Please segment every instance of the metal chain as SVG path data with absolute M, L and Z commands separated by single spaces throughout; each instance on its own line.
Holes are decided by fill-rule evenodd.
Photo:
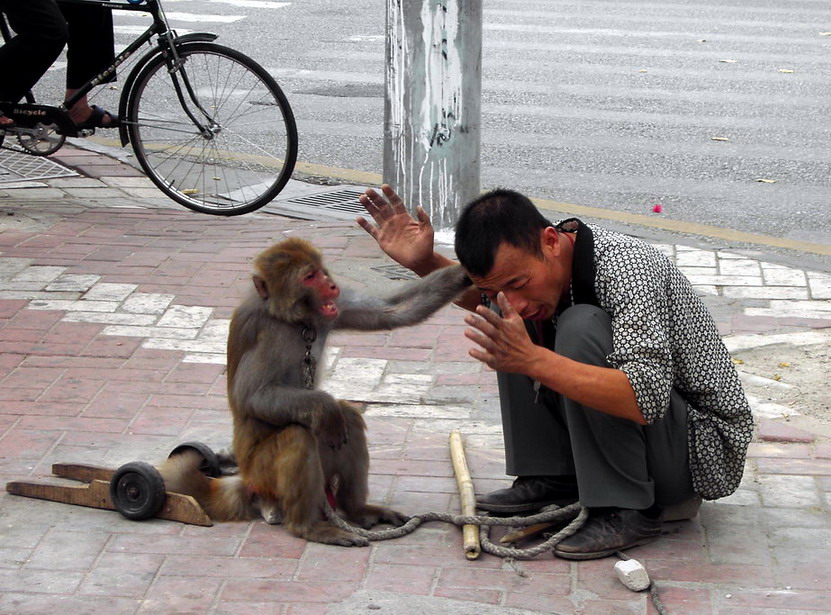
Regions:
M 314 356 L 312 354 L 312 345 L 317 336 L 315 328 L 304 326 L 301 334 L 302 338 L 305 343 L 305 353 L 303 361 L 302 370 L 303 384 L 305 388 L 309 390 L 313 389 L 315 385 L 316 363 Z

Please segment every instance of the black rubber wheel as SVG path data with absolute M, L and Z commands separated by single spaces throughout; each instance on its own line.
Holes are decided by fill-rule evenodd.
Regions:
M 171 74 L 162 54 L 152 57 L 129 86 L 125 124 L 136 158 L 153 183 L 171 199 L 197 212 L 226 216 L 241 215 L 261 208 L 275 197 L 289 180 L 296 162 L 298 142 L 295 120 L 287 98 L 271 75 L 252 59 L 237 51 L 211 42 L 178 42 L 176 46 L 180 69 Z M 179 102 L 181 94 L 186 106 Z M 199 121 L 198 127 L 191 116 Z
M 153 516 L 159 512 L 163 506 L 166 498 L 166 492 L 163 478 L 156 468 L 148 463 L 136 461 L 122 465 L 113 475 L 110 482 L 110 497 L 115 508 L 125 517 L 132 520 L 142 520 Z
M 171 452 L 168 457 L 169 458 L 188 450 L 194 450 L 204 457 L 204 461 L 200 466 L 199 470 L 207 476 L 215 478 L 221 476 L 221 470 L 219 458 L 213 450 L 205 444 L 197 441 L 189 441 L 176 446 Z

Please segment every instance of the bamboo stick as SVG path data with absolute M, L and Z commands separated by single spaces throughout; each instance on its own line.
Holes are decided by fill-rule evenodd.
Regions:
M 454 429 L 450 434 L 450 452 L 456 478 L 460 493 L 462 516 L 472 516 L 476 514 L 475 495 L 474 488 L 467 464 L 460 432 Z M 479 529 L 477 525 L 468 524 L 463 526 L 463 543 L 466 558 L 470 560 L 477 559 L 481 552 L 481 546 L 479 540 Z

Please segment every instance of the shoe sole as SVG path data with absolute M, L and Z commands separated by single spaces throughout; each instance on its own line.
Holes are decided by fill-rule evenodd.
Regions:
M 586 560 L 598 559 L 610 556 L 619 551 L 625 550 L 650 543 L 656 540 L 660 536 L 656 536 L 643 538 L 631 544 L 618 548 L 586 553 L 559 551 L 556 544 L 553 550 L 554 555 L 562 559 L 581 561 Z
M 535 512 L 547 506 L 554 505 L 562 507 L 575 503 L 575 499 L 570 500 L 558 500 L 530 503 L 507 505 L 479 503 L 476 504 L 477 509 L 493 513 L 512 514 Z

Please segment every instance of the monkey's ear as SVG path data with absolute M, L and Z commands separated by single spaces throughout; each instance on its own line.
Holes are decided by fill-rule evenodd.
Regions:
M 252 277 L 254 285 L 258 293 L 264 301 L 269 298 L 269 294 L 265 279 L 258 275 L 253 275 Z

